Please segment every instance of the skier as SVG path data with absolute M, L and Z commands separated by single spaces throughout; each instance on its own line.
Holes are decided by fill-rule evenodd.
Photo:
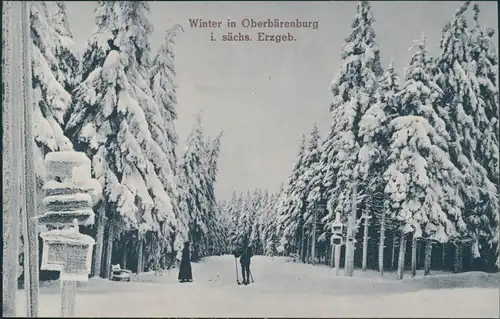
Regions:
M 240 254 L 240 262 L 242 271 L 243 283 L 243 284 L 248 285 L 250 282 L 249 277 L 250 279 L 250 265 L 251 257 L 253 256 L 252 252 L 252 248 L 248 245 L 248 239 L 245 239 L 243 244 L 243 248 Z
M 182 256 L 180 265 L 179 269 L 178 280 L 181 282 L 192 281 L 192 271 L 190 261 L 190 255 L 189 242 L 185 242 L 184 244 L 184 248 L 182 252 Z

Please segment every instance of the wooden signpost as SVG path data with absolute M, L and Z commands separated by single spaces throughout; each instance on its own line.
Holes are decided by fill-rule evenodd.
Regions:
M 45 197 L 43 201 L 44 213 L 37 217 L 38 223 L 59 228 L 45 232 L 40 235 L 43 239 L 42 270 L 60 271 L 61 289 L 61 317 L 73 317 L 75 313 L 76 281 L 87 281 L 91 270 L 92 252 L 95 241 L 92 237 L 79 233 L 79 225 L 90 225 L 94 223 L 95 217 L 92 208 L 98 200 L 102 191 L 100 185 L 96 180 L 91 178 L 90 161 L 84 153 L 69 151 L 47 153 L 45 160 L 50 180 L 44 185 Z

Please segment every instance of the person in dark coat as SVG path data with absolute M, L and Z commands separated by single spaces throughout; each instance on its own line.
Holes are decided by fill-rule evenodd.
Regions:
M 243 283 L 243 284 L 248 285 L 250 282 L 250 269 L 251 257 L 253 256 L 252 249 L 248 244 L 248 240 L 246 238 L 244 242 L 243 248 L 240 254 L 240 262 L 242 271 Z
M 190 260 L 190 253 L 189 242 L 185 242 L 183 250 L 179 269 L 178 280 L 181 282 L 192 281 L 192 272 Z

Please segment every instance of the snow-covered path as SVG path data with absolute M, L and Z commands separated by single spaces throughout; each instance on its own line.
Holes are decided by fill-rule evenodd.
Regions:
M 361 317 L 498 317 L 500 313 L 498 304 L 500 275 L 496 274 L 471 273 L 458 275 L 437 274 L 429 278 L 406 279 L 402 281 L 396 281 L 393 274 L 387 273 L 382 280 L 372 270 L 364 273 L 358 270 L 353 278 L 335 277 L 332 269 L 319 265 L 315 266 L 285 262 L 284 258 L 254 257 L 252 269 L 256 282 L 248 286 L 236 286 L 234 257 L 230 256 L 209 257 L 201 263 L 192 263 L 195 282 L 182 284 L 176 282 L 176 269 L 161 276 L 147 273 L 129 283 L 94 280 L 79 285 L 77 298 L 76 315 L 84 317 L 110 316 L 121 317 L 278 317 Z M 40 316 L 59 316 L 60 302 L 57 282 L 41 287 L 40 306 Z M 19 291 L 18 314 L 24 314 L 21 290 Z

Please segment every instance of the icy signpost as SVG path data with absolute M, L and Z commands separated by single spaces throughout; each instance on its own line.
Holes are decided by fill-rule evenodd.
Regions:
M 45 160 L 49 177 L 43 188 L 45 193 L 43 202 L 44 214 L 37 216 L 39 224 L 50 226 L 54 229 L 40 234 L 43 240 L 43 249 L 41 270 L 59 271 L 61 283 L 61 317 L 73 317 L 75 311 L 76 281 L 87 281 L 91 270 L 92 250 L 95 241 L 92 237 L 79 233 L 79 225 L 93 225 L 95 218 L 92 208 L 101 195 L 101 187 L 98 181 L 91 178 L 90 160 L 84 153 L 71 151 L 47 153 Z

